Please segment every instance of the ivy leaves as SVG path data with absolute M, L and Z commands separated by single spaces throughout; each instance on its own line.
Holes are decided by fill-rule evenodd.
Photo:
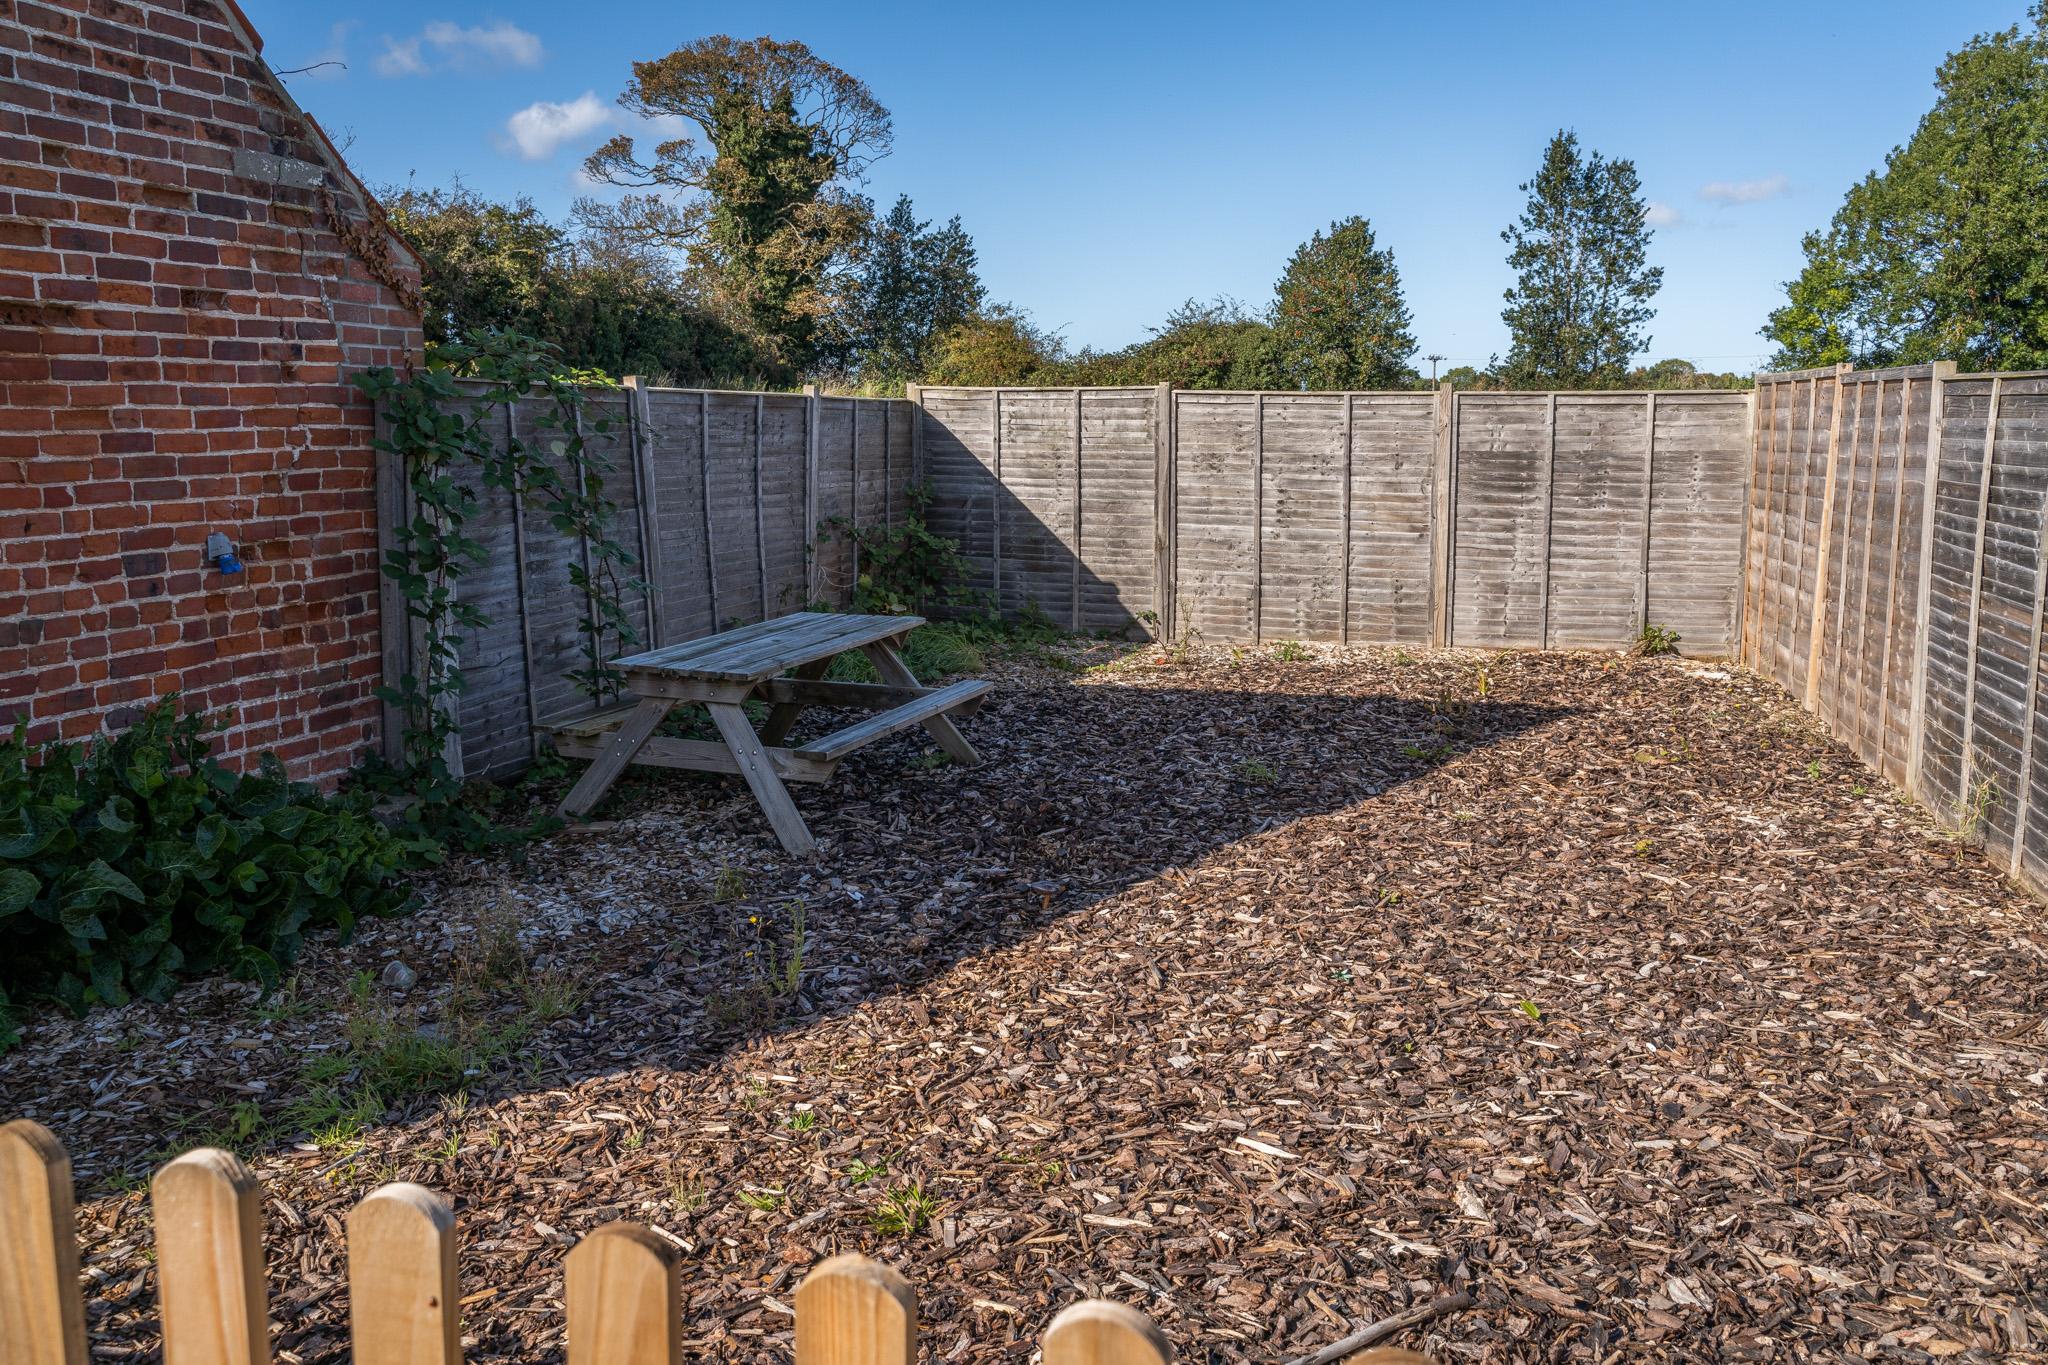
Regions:
M 491 331 L 464 343 L 432 347 L 425 367 L 404 372 L 379 367 L 353 380 L 378 406 L 383 433 L 376 447 L 403 459 L 411 511 L 397 526 L 381 572 L 397 585 L 416 634 L 412 668 L 378 695 L 406 718 L 402 756 L 392 787 L 414 800 L 414 818 L 426 831 L 473 845 L 496 837 L 460 802 L 461 786 L 446 758 L 457 735 L 454 701 L 467 687 L 460 661 L 464 633 L 487 627 L 491 617 L 459 594 L 457 581 L 488 563 L 488 549 L 465 530 L 481 508 L 476 486 L 508 491 L 544 511 L 555 531 L 577 540 L 588 551 L 569 565 L 568 576 L 582 604 L 580 666 L 568 672 L 572 682 L 598 702 L 617 696 L 621 679 L 609 661 L 639 640 L 622 602 L 626 590 L 645 586 L 627 576 L 635 557 L 607 532 L 616 508 L 604 493 L 609 463 L 586 445 L 585 376 L 568 375 L 554 346 L 516 332 Z M 528 417 L 525 437 L 503 421 L 504 407 L 518 402 Z M 609 430 L 607 419 L 587 421 L 597 433 Z

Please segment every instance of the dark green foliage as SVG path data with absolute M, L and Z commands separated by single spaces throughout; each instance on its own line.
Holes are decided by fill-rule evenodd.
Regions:
M 1167 382 L 1184 389 L 1266 389 L 1282 387 L 1273 328 L 1266 320 L 1251 314 L 1234 300 L 1221 298 L 1205 303 L 1190 299 L 1174 310 L 1147 340 L 1113 352 L 1085 352 L 1048 370 L 1057 382 L 1086 385 L 1143 385 Z
M 393 223 L 421 259 L 426 339 L 437 344 L 479 339 L 494 331 L 523 333 L 553 347 L 565 368 L 653 376 L 678 385 L 731 382 L 766 373 L 769 368 L 751 343 L 698 302 L 699 291 L 671 255 L 634 240 L 599 213 L 581 214 L 575 233 L 546 221 L 527 198 L 496 204 L 458 184 L 449 189 L 388 188 L 383 195 Z
M 395 687 L 380 687 L 379 696 L 404 714 L 403 754 L 395 772 L 370 774 L 377 785 L 409 798 L 409 818 L 425 831 L 472 847 L 500 836 L 469 805 L 445 756 L 455 737 L 454 702 L 467 685 L 460 658 L 464 632 L 488 625 L 488 618 L 456 589 L 458 579 L 485 562 L 486 549 L 465 530 L 481 503 L 464 474 L 475 469 L 484 488 L 507 490 L 547 513 L 554 528 L 588 547 L 587 562 L 570 562 L 566 574 L 583 609 L 579 639 L 582 666 L 568 673 L 579 689 L 600 703 L 618 695 L 620 677 L 610 662 L 638 640 L 621 600 L 626 589 L 645 586 L 628 576 L 636 558 L 612 533 L 614 506 L 604 492 L 609 463 L 586 444 L 587 435 L 607 432 L 609 419 L 584 417 L 586 375 L 565 375 L 559 353 L 527 335 L 492 332 L 467 343 L 431 348 L 426 367 L 404 373 L 377 367 L 353 379 L 377 406 L 383 432 L 375 446 L 401 456 L 416 515 L 392 528 L 394 544 L 381 564 L 383 576 L 397 584 L 419 639 L 410 668 Z M 532 409 L 531 436 L 514 438 L 502 422 L 505 404 L 538 396 L 549 401 Z
M 1332 224 L 1327 236 L 1319 231 L 1296 251 L 1276 289 L 1273 329 L 1279 370 L 1288 387 L 1322 390 L 1367 390 L 1405 387 L 1415 379 L 1408 360 L 1417 349 L 1392 252 L 1378 248 L 1368 221 L 1356 216 Z
M 1577 387 L 1635 390 L 1695 391 L 1704 390 L 1748 390 L 1754 386 L 1754 376 L 1739 373 L 1701 371 L 1689 361 L 1671 358 L 1634 368 L 1600 381 L 1583 384 Z M 1458 366 L 1444 373 L 1443 381 L 1460 390 L 1501 390 L 1516 387 L 1498 370 L 1480 370 L 1470 366 Z
M 1651 232 L 1646 222 L 1647 208 L 1632 161 L 1581 155 L 1575 134 L 1562 130 L 1550 141 L 1537 177 L 1519 187 L 1530 197 L 1522 214 L 1501 236 L 1512 248 L 1507 261 L 1518 274 L 1502 315 L 1512 337 L 1509 355 L 1497 369 L 1509 388 L 1576 388 L 1614 386 L 1649 340 L 1643 326 L 1655 315 L 1650 303 L 1661 284 L 1662 269 L 1646 265 Z
M 913 614 L 931 609 L 958 608 L 972 604 L 974 595 L 962 586 L 969 567 L 959 552 L 958 541 L 931 533 L 925 517 L 934 496 L 929 485 L 916 485 L 907 490 L 908 509 L 898 524 L 860 527 L 843 517 L 830 518 L 823 526 L 827 535 L 851 544 L 858 553 L 860 571 L 854 586 L 853 610 L 864 614 Z
M 1054 366 L 1063 358 L 1059 339 L 1037 329 L 1023 313 L 1002 305 L 994 304 L 937 336 L 922 376 L 926 384 L 976 387 L 1059 383 Z
M 871 207 L 853 189 L 865 167 L 891 145 L 890 117 L 866 85 L 796 42 L 715 35 L 690 42 L 659 58 L 637 62 L 621 104 L 647 120 L 683 120 L 701 135 L 664 138 L 643 162 L 630 135 L 615 137 L 585 162 L 594 179 L 642 191 L 602 210 L 605 221 L 633 238 L 684 253 L 708 287 L 716 312 L 744 332 L 769 364 L 800 372 L 834 356 L 834 325 L 851 311 L 852 264 L 867 236 Z
M 276 757 L 264 754 L 256 773 L 236 774 L 211 759 L 202 716 L 179 714 L 173 697 L 149 707 L 128 730 L 85 747 L 55 743 L 32 753 L 22 726 L 0 747 L 0 1004 L 50 998 L 76 1010 L 140 997 L 162 1000 L 182 975 L 222 970 L 273 987 L 309 931 L 328 927 L 344 935 L 364 916 L 393 913 L 407 898 L 396 878 L 417 850 L 376 822 L 361 795 L 331 797 L 286 780 Z M 15 1040 L 0 1018 L 0 1046 Z
M 1827 230 L 1804 237 L 1805 266 L 1762 332 L 1779 346 L 1772 365 L 1791 369 L 1847 362 L 1874 367 L 1950 359 L 1972 369 L 2026 369 L 2048 366 L 2048 116 L 2048 7 L 2035 6 L 2030 30 L 2015 28 L 1979 37 L 1946 59 L 1937 76 L 1938 99 L 1906 144 L 1890 152 L 1883 170 L 1854 185 Z
M 859 314 L 855 344 L 857 364 L 864 377 L 888 381 L 920 376 L 939 336 L 974 315 L 983 305 L 986 294 L 978 276 L 975 247 L 956 216 L 938 230 L 916 219 L 910 196 L 901 196 L 885 219 L 874 226 L 859 277 Z

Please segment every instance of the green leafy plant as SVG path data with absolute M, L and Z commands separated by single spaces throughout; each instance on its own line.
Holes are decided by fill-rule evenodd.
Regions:
M 1271 657 L 1279 662 L 1303 662 L 1312 658 L 1309 649 L 1300 641 L 1290 639 L 1279 642 L 1272 650 Z
M 379 694 L 404 715 L 403 750 L 395 772 L 372 771 L 384 789 L 404 796 L 421 828 L 472 847 L 503 839 L 492 822 L 462 801 L 463 788 L 446 759 L 456 735 L 455 701 L 467 686 L 460 659 L 465 633 L 488 626 L 490 617 L 456 590 L 459 579 L 485 563 L 488 551 L 465 529 L 481 508 L 482 490 L 504 489 L 543 511 L 556 531 L 587 548 L 566 571 L 582 605 L 579 638 L 582 665 L 568 674 L 580 690 L 601 703 L 619 695 L 620 677 L 609 661 L 638 639 L 624 606 L 625 592 L 645 586 L 627 576 L 635 558 L 609 531 L 615 508 L 603 489 L 610 462 L 586 444 L 586 431 L 606 432 L 609 419 L 585 417 L 584 373 L 568 373 L 554 346 L 513 331 L 486 331 L 465 342 L 431 347 L 425 366 L 401 372 L 382 366 L 355 376 L 354 382 L 376 405 L 383 432 L 375 446 L 402 458 L 412 514 L 395 525 L 381 572 L 398 586 L 417 640 L 410 670 Z M 504 407 L 536 393 L 546 399 L 524 437 L 506 428 Z
M 1677 653 L 1681 637 L 1676 630 L 1646 621 L 1641 628 L 1633 651 L 1639 655 L 1649 657 L 1672 655 Z
M 905 1183 L 887 1192 L 871 1216 L 871 1224 L 882 1236 L 895 1237 L 909 1236 L 928 1225 L 937 1209 L 936 1202 L 916 1183 Z
M 1259 759 L 1248 758 L 1239 761 L 1236 767 L 1236 773 L 1241 780 L 1249 784 L 1260 785 L 1272 784 L 1277 778 L 1277 772 L 1271 764 Z
M 912 615 L 936 607 L 966 607 L 975 603 L 977 595 L 965 586 L 971 568 L 959 552 L 958 542 L 931 532 L 925 515 L 935 496 L 928 483 L 907 489 L 908 506 L 901 520 L 887 525 L 862 527 L 845 517 L 828 518 L 820 527 L 826 537 L 851 545 L 860 565 L 853 589 L 853 609 L 860 613 Z
M 47 998 L 74 1009 L 168 996 L 181 976 L 222 970 L 274 989 L 309 931 L 329 927 L 346 936 L 360 918 L 397 912 L 408 900 L 398 876 L 421 850 L 376 821 L 363 794 L 328 796 L 287 779 L 278 759 L 264 754 L 253 773 L 232 772 L 212 759 L 203 715 L 180 714 L 175 695 L 147 708 L 127 730 L 84 747 L 64 742 L 31 749 L 24 723 L 0 747 L 0 1002 Z M 0 1042 L 11 1041 L 13 1032 L 0 1024 Z

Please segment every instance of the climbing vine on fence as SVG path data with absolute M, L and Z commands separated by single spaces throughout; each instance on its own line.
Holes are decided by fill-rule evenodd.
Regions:
M 609 661 L 638 638 L 624 610 L 622 594 L 643 585 L 629 576 L 635 557 L 608 532 L 615 506 L 603 493 L 610 462 L 586 446 L 585 430 L 608 431 L 609 419 L 586 420 L 584 388 L 592 376 L 567 373 L 554 346 L 517 333 L 491 332 L 465 343 L 432 347 L 423 367 L 369 369 L 353 381 L 376 403 L 382 425 L 376 448 L 401 456 L 409 497 L 381 566 L 403 595 L 414 639 L 409 668 L 380 693 L 405 719 L 400 768 L 406 787 L 426 811 L 454 811 L 461 786 L 447 756 L 457 733 L 454 702 L 466 686 L 460 658 L 465 632 L 485 627 L 490 618 L 456 591 L 459 578 L 486 562 L 486 550 L 465 529 L 480 509 L 479 488 L 507 490 L 545 511 L 555 529 L 588 547 L 566 570 L 584 605 L 580 634 L 583 665 L 569 673 L 578 688 L 600 703 L 618 696 L 620 678 Z M 523 440 L 504 422 L 504 405 L 537 396 L 546 398 Z

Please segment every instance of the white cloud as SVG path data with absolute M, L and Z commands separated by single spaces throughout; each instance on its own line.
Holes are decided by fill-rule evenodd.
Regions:
M 567 102 L 538 101 L 513 114 L 505 124 L 505 145 L 523 158 L 532 161 L 545 160 L 565 144 L 606 126 L 612 121 L 612 109 L 592 91 Z
M 384 36 L 385 49 L 374 62 L 379 74 L 388 77 L 420 76 L 439 69 L 473 70 L 539 67 L 546 54 L 542 43 L 536 35 L 503 20 L 487 26 L 464 27 L 448 21 L 428 23 L 420 33 L 403 39 Z
M 1786 195 L 1791 189 L 1789 178 L 1781 173 L 1763 178 L 1743 181 L 1718 181 L 1702 186 L 1698 192 L 1698 197 L 1706 202 L 1724 205 L 1746 205 L 1765 201 Z
M 1677 208 L 1661 201 L 1650 201 L 1646 207 L 1645 222 L 1654 227 L 1668 227 L 1677 225 L 1683 221 L 1683 216 Z

